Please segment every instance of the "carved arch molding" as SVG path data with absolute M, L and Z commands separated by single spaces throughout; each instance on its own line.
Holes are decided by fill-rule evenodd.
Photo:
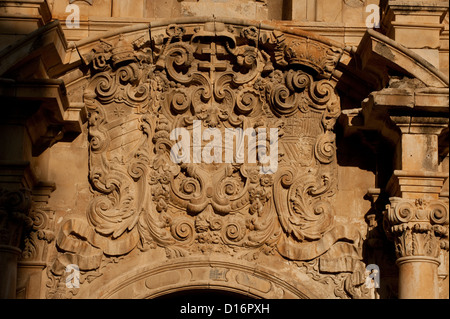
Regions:
M 342 54 L 342 49 L 312 37 L 256 27 L 212 21 L 204 23 L 168 25 L 116 35 L 83 45 L 78 49 L 84 61 L 89 80 L 84 90 L 84 102 L 88 111 L 89 153 L 89 181 L 94 195 L 84 217 L 66 219 L 56 237 L 57 253 L 49 273 L 47 297 L 67 297 L 77 293 L 76 289 L 67 289 L 64 284 L 65 268 L 69 263 L 78 265 L 82 274 L 82 283 L 98 280 L 105 268 L 120 263 L 133 253 L 144 254 L 165 251 L 165 261 L 209 255 L 226 256 L 246 262 L 268 257 L 289 261 L 310 273 L 314 280 L 328 280 L 335 285 L 335 295 L 343 298 L 369 296 L 364 284 L 364 265 L 361 260 L 361 242 L 359 232 L 350 226 L 336 224 L 333 201 L 337 186 L 337 169 L 334 126 L 340 113 L 340 100 L 334 87 L 332 73 Z M 277 170 L 267 175 L 258 168 L 264 166 L 259 155 L 254 163 L 234 161 L 230 163 L 194 163 L 193 159 L 178 164 L 171 160 L 170 151 L 176 142 L 169 137 L 174 128 L 183 128 L 193 136 L 195 123 L 200 123 L 202 130 L 214 128 L 225 136 L 225 129 L 253 129 L 257 136 L 262 128 L 278 130 L 278 155 Z M 331 277 L 317 279 L 319 270 Z M 262 143 L 269 150 L 270 139 L 266 136 L 267 143 Z M 207 141 L 203 141 L 202 148 L 207 147 Z

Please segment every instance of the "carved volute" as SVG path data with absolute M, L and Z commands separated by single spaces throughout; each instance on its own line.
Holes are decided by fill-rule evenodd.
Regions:
M 229 25 L 218 21 L 192 25 L 171 25 L 153 30 L 150 37 L 122 35 L 100 41 L 82 56 L 90 71 L 90 81 L 83 98 L 89 113 L 88 123 L 90 147 L 89 178 L 93 194 L 85 219 L 69 219 L 64 223 L 56 240 L 60 253 L 52 267 L 52 282 L 49 296 L 62 297 L 57 286 L 67 264 L 75 263 L 86 273 L 97 270 L 105 259 L 120 257 L 136 249 L 143 253 L 162 247 L 169 259 L 213 253 L 240 258 L 261 254 L 274 255 L 300 262 L 323 258 L 322 269 L 330 273 L 347 272 L 346 290 L 349 295 L 358 295 L 353 286 L 363 284 L 362 277 L 353 275 L 364 268 L 354 266 L 361 260 L 359 234 L 354 228 L 336 224 L 333 201 L 337 186 L 337 170 L 334 126 L 340 113 L 340 100 L 330 78 L 343 50 L 303 36 L 295 36 L 251 26 Z M 353 263 L 332 263 L 338 258 L 351 258 Z

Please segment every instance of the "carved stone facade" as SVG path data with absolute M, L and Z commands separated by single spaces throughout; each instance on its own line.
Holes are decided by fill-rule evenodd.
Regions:
M 0 33 L 10 45 L 0 50 L 0 96 L 12 106 L 1 121 L 0 188 L 0 223 L 1 298 L 157 298 L 188 290 L 224 291 L 256 298 L 355 298 L 448 298 L 448 65 L 440 62 L 449 50 L 443 44 L 448 33 L 448 5 L 441 2 L 400 4 L 394 1 L 338 1 L 342 16 L 333 20 L 325 1 L 278 1 L 171 1 L 172 11 L 154 1 L 43 1 L 2 1 L 0 8 L 1 23 L 13 28 L 36 31 Z M 407 30 L 410 13 L 435 24 L 425 31 L 435 42 L 409 45 Z M 367 30 L 365 7 L 372 4 L 381 5 L 381 29 Z M 63 8 L 74 4 L 81 12 L 79 27 L 71 27 Z M 26 12 L 30 17 L 26 24 L 16 20 Z M 346 20 L 350 28 L 340 28 Z

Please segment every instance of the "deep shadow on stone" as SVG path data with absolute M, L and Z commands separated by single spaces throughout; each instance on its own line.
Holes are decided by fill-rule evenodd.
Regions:
M 227 300 L 243 300 L 254 299 L 249 296 L 228 291 L 222 291 L 210 289 L 192 289 L 188 290 L 185 290 L 163 295 L 153 299 L 158 300 L 171 300 L 175 302 L 186 301 L 201 301 L 205 303 L 212 303 Z

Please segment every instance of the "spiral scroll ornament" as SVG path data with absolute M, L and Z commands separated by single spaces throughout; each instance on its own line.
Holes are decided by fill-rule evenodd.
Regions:
M 435 258 L 439 258 L 440 249 L 448 250 L 449 233 L 448 229 L 449 219 L 449 209 L 447 204 L 441 201 L 435 200 L 413 199 L 391 198 L 385 214 L 385 230 L 393 237 L 396 244 L 397 257 L 420 256 L 425 256 Z
M 112 40 L 104 40 L 83 57 L 89 66 L 90 79 L 83 96 L 89 115 L 90 168 L 89 177 L 94 195 L 87 210 L 87 222 L 103 240 L 118 241 L 124 238 L 123 251 L 137 247 L 142 250 L 158 247 L 165 248 L 169 256 L 179 256 L 198 251 L 227 251 L 233 255 L 250 248 L 267 254 L 275 251 L 279 240 L 284 236 L 299 242 L 317 242 L 334 227 L 333 196 L 335 192 L 336 151 L 334 125 L 340 114 L 340 101 L 332 82 L 325 76 L 337 62 L 339 50 L 330 50 L 315 40 L 295 41 L 278 32 L 264 31 L 254 26 L 229 28 L 224 23 L 214 22 L 192 28 L 179 25 L 168 25 L 166 30 L 150 39 L 121 36 Z M 236 135 L 226 149 L 234 151 L 244 145 L 245 154 L 219 154 L 211 163 L 202 160 L 205 147 L 213 144 L 202 136 L 214 129 L 223 136 L 226 131 L 245 132 L 242 142 Z M 175 163 L 169 154 L 176 143 L 171 133 L 176 127 L 191 139 L 186 150 L 178 150 L 185 160 Z M 264 175 L 259 168 L 272 150 L 271 131 L 277 134 L 276 169 Z M 258 137 L 258 142 L 251 146 L 248 139 Z M 217 140 L 219 146 L 225 142 Z

